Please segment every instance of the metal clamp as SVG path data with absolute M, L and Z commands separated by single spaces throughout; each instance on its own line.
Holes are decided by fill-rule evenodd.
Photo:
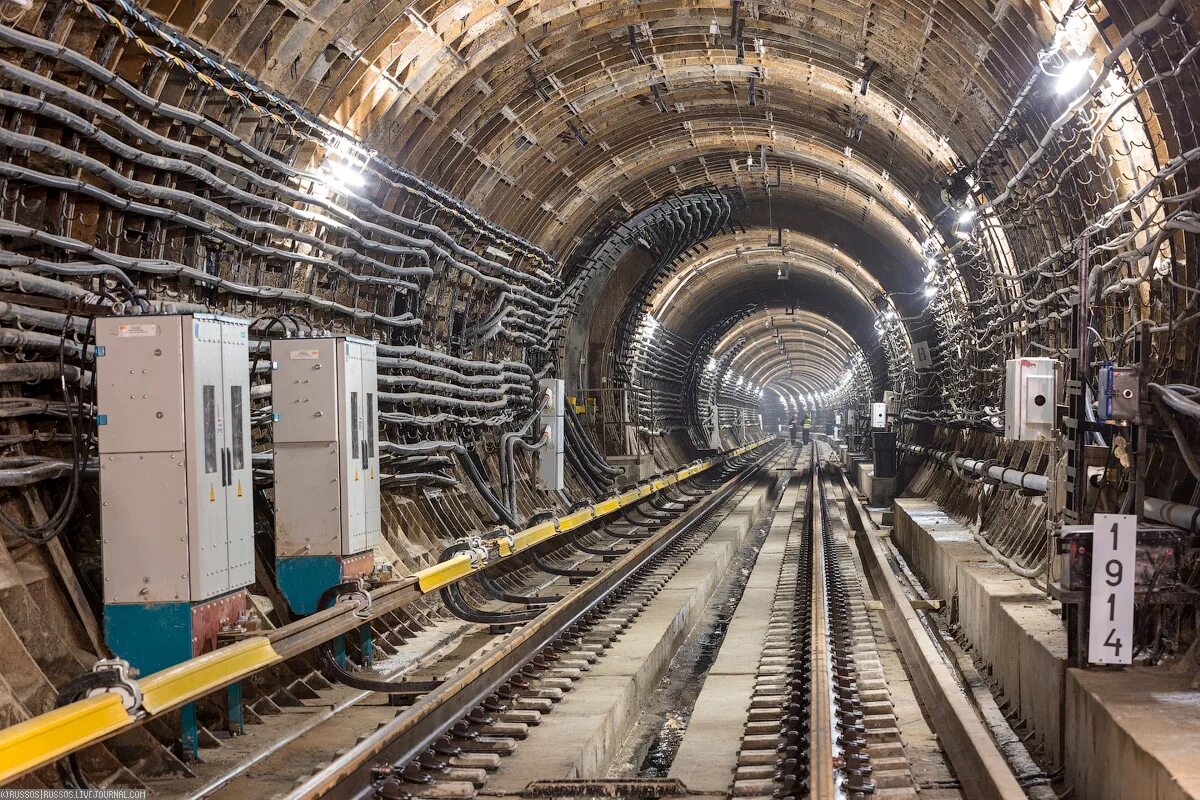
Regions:
M 104 687 L 91 690 L 86 696 L 91 697 L 113 692 L 120 696 L 125 710 L 135 715 L 141 710 L 143 698 L 141 687 L 135 679 L 137 672 L 126 660 L 118 658 L 98 660 L 93 666 L 92 672 L 105 675 L 112 683 Z
M 489 559 L 489 555 L 488 550 L 481 536 L 473 536 L 461 540 L 466 547 L 465 551 L 470 560 L 470 568 L 474 570 L 486 565 Z
M 354 590 L 341 594 L 339 598 L 351 598 L 357 606 L 354 612 L 355 616 L 361 619 L 370 619 L 372 615 L 372 598 L 365 582 L 361 577 L 354 580 L 356 587 Z

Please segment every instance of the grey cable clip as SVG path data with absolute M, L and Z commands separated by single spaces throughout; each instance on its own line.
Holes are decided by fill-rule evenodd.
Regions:
M 369 619 L 371 615 L 372 603 L 372 599 L 365 581 L 360 577 L 355 580 L 356 586 L 354 590 L 342 594 L 341 597 L 350 598 L 355 602 L 356 606 L 354 613 L 355 616 L 361 619 Z
M 135 678 L 137 670 L 132 667 L 127 660 L 116 658 L 99 660 L 93 665 L 92 672 L 97 673 L 109 673 L 114 681 L 112 685 L 92 690 L 86 696 L 91 697 L 109 693 L 117 693 L 121 698 L 123 707 L 132 714 L 136 714 L 141 709 L 143 697 L 141 689 Z
M 470 559 L 470 566 L 472 570 L 477 569 L 484 565 L 488 562 L 488 551 L 481 536 L 473 536 L 460 540 L 467 546 L 466 553 Z

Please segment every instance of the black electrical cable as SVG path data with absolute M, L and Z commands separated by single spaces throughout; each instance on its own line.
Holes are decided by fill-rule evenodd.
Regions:
M 81 441 L 85 434 L 81 431 L 86 409 L 83 400 L 83 387 L 81 386 L 73 406 L 67 386 L 65 356 L 67 331 L 70 325 L 71 315 L 68 315 L 60 341 L 58 356 L 59 376 L 65 414 L 67 419 L 72 451 L 72 466 L 66 495 L 61 503 L 45 522 L 32 526 L 26 526 L 12 517 L 0 507 L 0 521 L 22 539 L 33 544 L 46 544 L 61 534 L 73 516 L 78 504 L 79 494 L 89 449 Z M 94 318 L 89 318 L 85 331 L 81 357 L 81 372 L 87 360 L 88 344 L 91 340 Z
M 55 703 L 55 708 L 62 708 L 87 697 L 92 691 L 109 688 L 121 684 L 120 674 L 114 669 L 103 669 L 86 673 L 75 678 L 69 682 L 60 690 Z M 76 791 L 93 791 L 97 788 L 90 783 L 78 762 L 77 753 L 72 752 L 55 762 L 56 770 L 65 789 Z
M 331 641 L 327 640 L 318 647 L 327 675 L 341 683 L 356 689 L 389 694 L 397 698 L 409 697 L 427 693 L 439 687 L 442 682 L 438 680 L 428 681 L 403 681 L 395 682 L 369 679 L 358 676 L 344 669 L 338 662 L 332 651 Z M 340 596 L 361 591 L 362 587 L 357 582 L 345 582 L 327 588 L 319 598 L 316 611 L 321 611 L 332 606 Z

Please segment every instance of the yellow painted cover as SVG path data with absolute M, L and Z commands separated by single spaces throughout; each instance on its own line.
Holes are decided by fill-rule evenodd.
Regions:
M 427 593 L 460 579 L 471 572 L 471 560 L 469 555 L 462 553 L 444 561 L 414 573 L 418 580 L 418 585 L 422 593 Z
M 271 663 L 281 660 L 266 637 L 253 637 L 210 652 L 155 673 L 139 681 L 143 696 L 143 708 L 151 714 L 156 714 L 194 699 Z
M 558 529 L 560 532 L 574 529 L 580 527 L 593 519 L 593 511 L 591 505 L 572 514 L 559 518 L 558 523 Z
M 600 502 L 593 507 L 595 515 L 599 517 L 615 512 L 621 507 L 621 502 L 619 498 L 613 498 Z
M 558 533 L 554 520 L 546 522 L 518 532 L 515 536 L 514 552 L 526 549 L 554 536 Z
M 0 785 L 20 775 L 54 761 L 60 757 L 101 739 L 111 733 L 133 723 L 133 717 L 125 710 L 120 696 L 113 692 L 78 701 L 22 722 L 0 731 Z

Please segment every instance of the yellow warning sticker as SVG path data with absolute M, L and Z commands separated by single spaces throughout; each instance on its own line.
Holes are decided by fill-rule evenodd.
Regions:
M 210 483 L 210 502 L 215 502 L 215 491 L 214 487 Z
M 359 472 L 357 468 L 356 467 L 354 474 L 354 481 L 358 481 L 359 479 Z
M 242 497 L 243 495 L 242 487 L 240 479 L 239 480 L 237 484 L 237 497 Z

